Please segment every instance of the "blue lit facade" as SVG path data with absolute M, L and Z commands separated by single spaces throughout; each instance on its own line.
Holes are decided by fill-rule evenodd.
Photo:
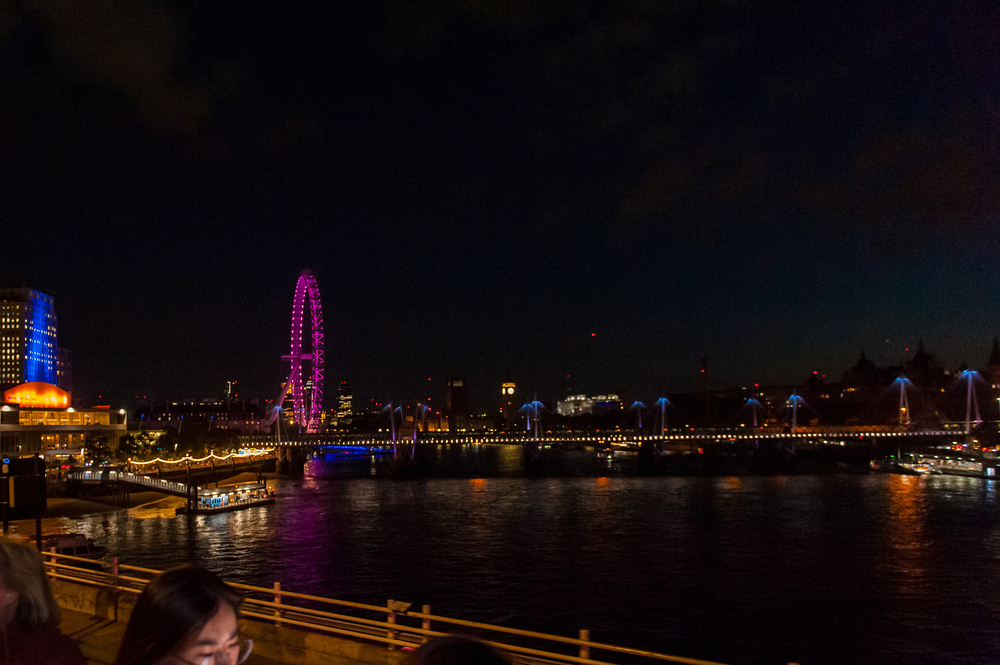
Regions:
M 37 381 L 53 384 L 58 384 L 57 364 L 58 352 L 57 347 L 56 318 L 53 299 L 45 294 L 28 288 L 0 289 L 0 383 L 21 383 Z
M 32 289 L 26 315 L 27 326 L 25 330 L 25 382 L 38 381 L 53 384 L 57 383 L 56 364 L 57 357 L 56 336 L 56 316 L 54 310 L 53 300 L 49 297 Z

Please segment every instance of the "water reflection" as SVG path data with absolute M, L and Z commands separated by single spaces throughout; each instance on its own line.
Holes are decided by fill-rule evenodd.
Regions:
M 170 497 L 164 499 L 139 506 L 129 509 L 127 513 L 131 518 L 139 520 L 148 519 L 169 518 L 175 516 L 177 508 L 184 506 L 184 499 L 179 497 Z
M 900 592 L 904 594 L 917 594 L 924 588 L 927 574 L 927 536 L 924 526 L 926 515 L 927 489 L 922 477 L 914 476 L 890 474 L 885 483 L 885 488 L 889 496 L 889 510 L 886 524 L 892 549 L 891 559 L 894 563 L 896 577 Z
M 278 481 L 276 505 L 190 519 L 174 516 L 169 503 L 73 520 L 46 520 L 46 531 L 79 531 L 97 539 L 123 562 L 155 569 L 198 560 L 234 581 L 268 586 L 279 580 L 285 589 L 377 604 L 389 598 L 430 605 L 442 614 L 570 635 L 585 626 L 598 639 L 723 662 L 758 663 L 795 662 L 824 663 L 902 661 L 917 652 L 926 663 L 955 655 L 967 662 L 992 662 L 988 647 L 1000 638 L 1000 599 L 984 591 L 984 581 L 1000 577 L 1000 521 L 993 482 L 967 478 L 866 475 L 734 477 L 634 477 L 621 465 L 609 470 L 590 453 L 546 451 L 532 462 L 517 447 L 472 447 L 428 446 L 419 478 L 396 473 L 387 460 L 311 461 L 302 480 Z

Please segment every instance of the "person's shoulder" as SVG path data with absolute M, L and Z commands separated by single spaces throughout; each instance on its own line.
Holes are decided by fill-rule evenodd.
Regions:
M 83 656 L 76 642 L 54 626 L 41 626 L 32 630 L 22 630 L 18 632 L 15 648 L 11 650 L 11 665 L 86 665 L 87 661 Z

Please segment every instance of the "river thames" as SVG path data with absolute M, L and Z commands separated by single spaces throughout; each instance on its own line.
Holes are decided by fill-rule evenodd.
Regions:
M 996 663 L 1000 644 L 1000 517 L 996 481 L 948 476 L 915 477 L 868 473 L 726 477 L 641 476 L 633 473 L 634 458 L 597 459 L 593 451 L 549 451 L 538 470 L 528 469 L 517 446 L 442 446 L 419 449 L 424 461 L 416 478 L 393 478 L 384 460 L 309 461 L 303 479 L 274 481 L 279 497 L 275 505 L 190 520 L 172 515 L 173 502 L 111 514 L 46 520 L 46 530 L 85 531 L 124 563 L 161 569 L 190 560 L 200 562 L 232 581 L 268 586 L 278 580 L 286 590 L 375 604 L 391 599 L 431 605 L 433 613 L 573 636 L 582 628 L 590 628 L 593 640 L 730 663 Z

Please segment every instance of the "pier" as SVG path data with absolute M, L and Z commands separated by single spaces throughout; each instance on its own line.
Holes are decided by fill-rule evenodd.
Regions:
M 269 494 L 264 483 L 242 483 L 236 485 L 219 487 L 212 489 L 197 488 L 197 499 L 193 507 L 188 505 L 177 508 L 176 514 L 214 514 L 273 504 L 275 500 L 273 493 Z

